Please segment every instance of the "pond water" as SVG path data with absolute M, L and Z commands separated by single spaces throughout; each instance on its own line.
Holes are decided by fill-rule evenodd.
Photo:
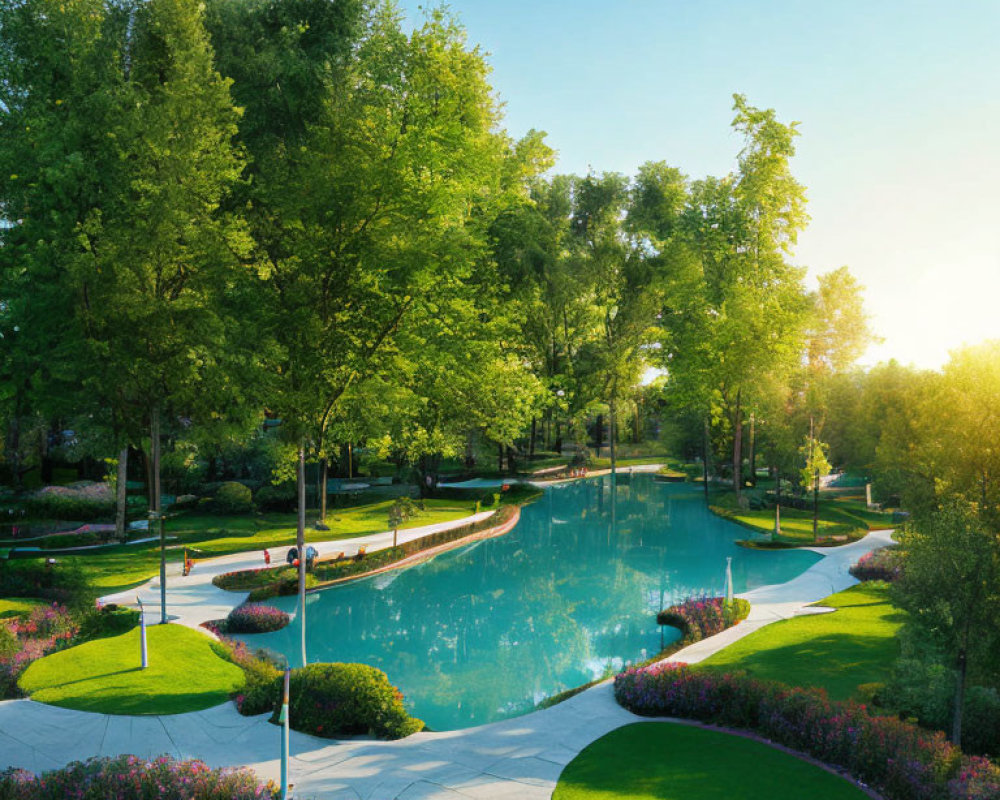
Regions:
M 519 524 L 509 534 L 452 550 L 421 564 L 322 591 L 307 597 L 309 662 L 361 662 L 383 669 L 404 694 L 408 708 L 435 730 L 464 728 L 529 712 L 542 699 L 653 655 L 680 635 L 675 629 L 656 625 L 657 611 L 690 596 L 722 595 L 727 556 L 732 556 L 735 592 L 792 579 L 821 557 L 808 551 L 756 551 L 734 545 L 750 532 L 707 511 L 701 492 L 690 484 L 658 483 L 648 475 L 620 476 L 615 490 L 609 477 L 549 487 L 542 499 L 524 508 Z M 249 645 L 271 648 L 298 663 L 299 626 L 296 620 L 279 632 L 242 637 Z M 295 596 L 270 601 L 289 612 L 295 611 Z

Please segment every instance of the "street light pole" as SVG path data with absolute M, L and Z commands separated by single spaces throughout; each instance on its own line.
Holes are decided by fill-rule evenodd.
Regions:
M 146 669 L 148 665 L 147 633 L 144 607 L 140 597 L 136 596 L 140 611 L 140 638 L 141 660 L 141 668 Z

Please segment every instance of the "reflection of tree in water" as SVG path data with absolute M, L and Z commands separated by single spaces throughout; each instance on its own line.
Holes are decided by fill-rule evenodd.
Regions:
M 415 713 L 437 729 L 478 724 L 526 710 L 545 696 L 599 677 L 610 662 L 616 666 L 652 654 L 661 643 L 655 613 L 679 599 L 720 589 L 726 555 L 735 555 L 734 572 L 737 581 L 775 582 L 763 572 L 775 562 L 753 559 L 754 551 L 735 552 L 732 542 L 742 531 L 707 514 L 698 494 L 635 476 L 613 483 L 610 479 L 584 481 L 550 489 L 545 497 L 524 509 L 520 524 L 510 534 L 441 555 L 416 567 L 384 574 L 318 594 L 310 605 L 310 657 L 322 661 L 358 661 L 380 667 L 402 689 Z M 286 652 L 294 652 L 295 625 L 281 631 L 253 639 Z

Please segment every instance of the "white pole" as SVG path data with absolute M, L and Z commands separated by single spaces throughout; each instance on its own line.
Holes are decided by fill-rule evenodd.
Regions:
M 289 776 L 288 772 L 289 762 L 289 699 L 290 667 L 286 667 L 283 686 L 283 694 L 282 707 L 279 719 L 282 725 L 281 754 L 281 773 L 280 778 L 281 800 L 289 800 Z
M 726 574 L 726 578 L 725 601 L 727 606 L 732 604 L 733 600 L 733 583 L 731 565 L 732 557 L 727 557 Z
M 145 670 L 148 666 L 147 634 L 144 608 L 141 600 L 137 595 L 137 600 L 140 610 L 140 637 L 141 659 L 141 668 Z

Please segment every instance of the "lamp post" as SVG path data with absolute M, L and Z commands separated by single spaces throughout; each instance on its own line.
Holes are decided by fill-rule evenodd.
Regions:
M 288 800 L 289 794 L 288 770 L 289 754 L 289 689 L 291 668 L 286 666 L 283 684 L 283 698 L 279 721 L 282 725 L 281 744 L 281 766 L 280 780 L 281 800 Z
M 731 565 L 732 557 L 727 557 L 726 574 L 725 601 L 725 605 L 728 607 L 732 605 L 733 599 L 733 582 Z
M 140 597 L 136 596 L 140 611 L 140 639 L 141 661 L 141 668 L 145 670 L 148 666 L 147 634 L 144 607 Z
M 166 568 L 165 539 L 163 521 L 163 515 L 161 511 L 154 509 L 149 511 L 148 515 L 150 532 L 152 531 L 154 523 L 157 526 L 160 545 L 160 594 L 161 616 L 160 624 L 165 624 L 168 622 L 166 602 Z

